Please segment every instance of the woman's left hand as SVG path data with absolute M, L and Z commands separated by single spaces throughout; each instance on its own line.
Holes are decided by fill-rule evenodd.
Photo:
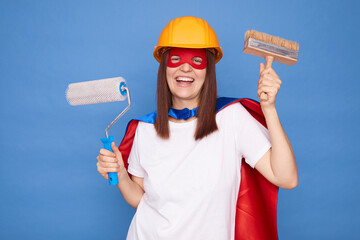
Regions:
M 281 85 L 281 81 L 279 77 L 276 73 L 272 68 L 271 66 L 273 61 L 273 57 L 269 56 L 265 58 L 266 60 L 266 65 L 265 67 L 263 63 L 260 63 L 260 69 L 259 74 L 258 89 L 257 93 L 259 98 L 262 109 L 274 108 L 275 106 L 276 97 Z

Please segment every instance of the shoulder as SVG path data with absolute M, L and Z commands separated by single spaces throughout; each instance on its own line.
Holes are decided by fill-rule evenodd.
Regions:
M 219 113 L 226 109 L 228 109 L 225 111 L 240 109 L 240 111 L 245 109 L 249 111 L 250 110 L 258 108 L 259 104 L 257 101 L 249 98 L 236 98 L 222 97 L 218 97 L 217 100 L 217 112 Z
M 156 120 L 157 112 L 155 111 L 153 112 L 152 112 L 144 116 L 134 119 L 135 120 L 139 120 L 137 121 L 147 123 L 151 124 L 154 124 L 155 120 Z
M 261 122 L 265 122 L 261 108 L 260 104 L 258 101 L 248 98 L 236 98 L 220 97 L 218 98 L 217 99 L 217 112 L 220 113 L 225 110 L 225 112 L 239 113 L 237 114 L 237 117 L 240 113 L 241 114 L 254 117 L 257 120 Z
M 243 105 L 239 102 L 235 102 L 231 104 L 224 107 L 220 110 L 218 111 L 217 115 L 220 116 L 224 115 L 225 116 L 230 116 L 242 114 L 246 114 L 247 112 L 247 111 Z
M 216 118 L 219 125 L 225 125 L 234 127 L 235 126 L 246 126 L 250 124 L 255 124 L 257 125 L 259 120 L 255 117 L 253 115 L 253 110 L 251 106 L 250 107 L 246 105 L 244 106 L 242 101 L 237 101 L 227 105 L 227 106 L 221 109 L 217 114 Z M 250 104 L 256 104 L 256 102 L 252 103 L 251 101 Z M 246 100 L 245 104 L 249 103 Z
M 146 138 L 145 139 L 149 136 L 153 136 L 155 134 L 156 136 L 156 130 L 155 132 L 154 124 L 139 120 L 139 118 L 129 121 L 124 138 L 125 139 L 131 138 L 131 137 L 136 141 L 140 141 L 138 140 Z
M 142 121 L 139 121 L 137 129 L 138 134 L 139 132 L 142 133 L 153 133 L 155 130 L 154 124 Z

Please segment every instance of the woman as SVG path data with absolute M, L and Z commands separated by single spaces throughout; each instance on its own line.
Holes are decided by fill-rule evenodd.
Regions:
M 145 117 L 155 120 L 142 120 L 138 122 L 131 141 L 132 146 L 127 167 L 126 152 L 112 144 L 113 153 L 104 149 L 100 150 L 97 166 L 100 174 L 107 179 L 107 172 L 118 172 L 119 182 L 118 186 L 126 201 L 137 210 L 130 226 L 127 239 L 240 239 L 242 233 L 236 233 L 236 206 L 241 180 L 240 171 L 243 159 L 263 175 L 268 181 L 277 186 L 288 189 L 296 187 L 298 180 L 297 168 L 292 148 L 279 120 L 275 106 L 275 99 L 281 84 L 280 79 L 270 65 L 271 59 L 267 59 L 267 66 L 261 63 L 258 87 L 261 109 L 265 117 L 268 130 L 252 117 L 243 105 L 237 103 L 223 108 L 218 105 L 223 100 L 217 100 L 215 65 L 223 56 L 215 33 L 205 20 L 193 17 L 183 17 L 172 20 L 164 29 L 159 38 L 158 45 L 154 51 L 154 57 L 160 62 L 157 87 L 157 112 Z M 251 232 L 246 238 L 252 237 Z M 273 235 L 266 238 L 273 239 Z

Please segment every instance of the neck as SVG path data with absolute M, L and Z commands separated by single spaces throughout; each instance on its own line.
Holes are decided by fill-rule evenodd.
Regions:
M 186 108 L 190 109 L 190 110 L 195 108 L 198 107 L 198 101 L 196 100 L 177 100 L 173 98 L 173 103 L 172 108 L 180 110 Z
M 185 108 L 187 108 L 191 110 L 197 107 L 198 107 L 198 100 L 193 99 L 189 100 L 187 100 L 177 99 L 173 97 L 172 101 L 174 105 L 170 106 L 174 109 L 181 110 Z M 196 119 L 196 117 L 192 117 L 186 120 L 182 119 L 176 119 L 172 117 L 168 117 L 170 121 L 180 123 L 192 121 Z
M 169 121 L 171 121 L 177 123 L 183 123 L 192 121 L 196 119 L 196 117 L 192 117 L 186 120 L 182 119 L 176 119 L 172 117 L 169 117 Z

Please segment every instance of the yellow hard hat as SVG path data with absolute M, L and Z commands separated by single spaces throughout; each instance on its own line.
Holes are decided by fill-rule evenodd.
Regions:
M 153 54 L 156 60 L 160 63 L 164 49 L 171 47 L 192 48 L 205 48 L 210 50 L 213 49 L 215 50 L 215 64 L 222 58 L 223 54 L 221 47 L 219 45 L 218 39 L 215 32 L 211 26 L 205 20 L 191 16 L 185 16 L 183 17 L 174 19 L 169 22 L 162 31 L 158 40 L 157 47 L 156 45 Z

